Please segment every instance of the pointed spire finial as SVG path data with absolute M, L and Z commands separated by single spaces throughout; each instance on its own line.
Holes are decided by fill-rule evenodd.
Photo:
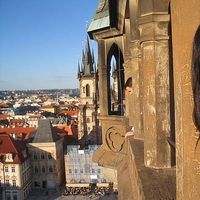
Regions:
M 81 74 L 80 63 L 78 61 L 78 68 L 77 77 L 80 78 Z

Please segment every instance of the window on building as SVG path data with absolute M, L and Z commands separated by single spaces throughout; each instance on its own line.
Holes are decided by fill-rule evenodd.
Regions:
M 37 154 L 35 152 L 34 156 L 34 160 L 37 160 Z
M 81 168 L 80 173 L 83 173 L 83 169 L 82 170 Z
M 5 172 L 9 172 L 8 166 L 5 166 Z
M 33 157 L 32 153 L 29 153 L 29 156 L 32 160 L 32 155 Z
M 100 174 L 101 173 L 101 169 L 98 169 L 98 173 Z
M 34 169 L 35 173 L 38 173 L 38 167 L 36 165 Z
M 51 165 L 49 168 L 49 172 L 52 173 L 53 171 L 53 169 Z
M 13 200 L 18 200 L 18 198 L 16 194 L 13 195 Z
M 78 171 L 79 170 L 75 169 L 75 173 L 78 173 Z
M 95 169 L 92 169 L 92 173 L 95 173 Z
M 45 158 L 45 156 L 43 152 L 41 155 L 41 160 L 44 160 Z
M 83 87 L 83 93 L 85 93 L 85 87 Z
M 52 156 L 50 152 L 48 155 L 48 159 L 52 159 Z
M 8 191 L 6 191 L 5 196 L 6 196 L 6 200 L 11 200 L 11 193 Z
M 93 111 L 92 116 L 92 122 L 96 121 L 95 120 L 95 113 Z
M 9 187 L 9 180 L 6 180 L 5 183 L 6 183 L 6 187 Z
M 72 169 L 69 169 L 69 173 L 71 174 L 72 173 Z
M 13 184 L 13 187 L 16 187 L 16 180 L 12 180 Z
M 90 97 L 90 87 L 88 83 L 86 86 L 86 97 Z
M 12 167 L 11 169 L 14 174 L 15 171 L 15 167 Z
M 34 183 L 34 187 L 40 187 L 40 182 L 35 181 Z
M 43 165 L 42 169 L 42 173 L 45 173 L 45 167 Z
M 87 123 L 90 123 L 90 118 L 88 116 L 87 121 Z

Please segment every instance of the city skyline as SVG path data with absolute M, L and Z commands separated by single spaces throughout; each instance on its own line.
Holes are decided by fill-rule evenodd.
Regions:
M 16 90 L 39 89 L 51 89 L 78 88 L 77 71 L 78 62 L 81 62 L 82 50 L 84 47 L 87 35 L 86 31 L 88 23 L 90 22 L 98 4 L 98 0 L 86 0 L 82 3 L 78 2 L 69 2 L 62 0 L 57 1 L 53 0 L 48 0 L 41 1 L 37 0 L 33 1 L 18 0 L 13 2 L 4 0 L 0 1 L 0 21 L 1 25 L 0 30 L 0 90 Z M 96 53 L 96 43 L 90 40 L 91 46 Z

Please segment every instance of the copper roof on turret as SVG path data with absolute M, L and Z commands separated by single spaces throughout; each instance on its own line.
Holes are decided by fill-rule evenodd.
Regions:
M 99 4 L 95 14 L 92 20 L 92 21 L 89 26 L 87 31 L 91 39 L 92 37 L 92 32 L 96 32 L 102 29 L 111 28 L 115 26 L 116 24 L 116 6 L 115 8 L 116 3 L 115 0 L 99 0 Z
M 109 9 L 108 0 L 100 0 L 99 3 L 98 7 L 96 11 L 96 13 L 92 20 L 92 21 L 89 26 L 88 28 L 88 32 L 100 29 L 107 27 L 111 26 L 110 25 L 109 13 Z

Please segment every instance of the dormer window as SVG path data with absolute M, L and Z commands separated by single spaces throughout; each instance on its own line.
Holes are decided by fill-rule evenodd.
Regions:
M 13 162 L 13 157 L 12 153 L 8 153 L 6 154 L 6 158 L 5 162 Z

